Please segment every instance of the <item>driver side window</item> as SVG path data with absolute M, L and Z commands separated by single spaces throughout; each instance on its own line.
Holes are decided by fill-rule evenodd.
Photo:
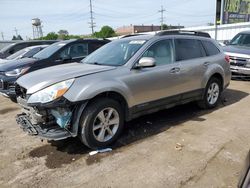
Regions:
M 88 44 L 86 43 L 82 43 L 84 44 L 74 44 L 67 47 L 60 53 L 59 58 L 62 59 L 69 57 L 73 59 L 75 58 L 79 58 L 84 57 L 88 55 Z
M 162 40 L 152 45 L 149 49 L 145 51 L 142 57 L 151 57 L 155 59 L 156 61 L 156 65 L 159 66 L 173 63 L 174 59 L 173 50 L 173 44 L 172 40 Z

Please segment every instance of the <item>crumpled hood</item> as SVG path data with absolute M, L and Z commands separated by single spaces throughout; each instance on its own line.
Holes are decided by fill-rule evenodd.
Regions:
M 246 55 L 250 57 L 250 47 L 240 46 L 228 45 L 230 46 L 227 46 L 223 47 L 224 52 L 227 53 L 239 54 Z
M 22 58 L 24 59 L 13 60 L 9 60 L 5 62 L 1 63 L 0 64 L 0 71 L 6 72 L 4 71 L 10 71 L 15 69 L 29 66 L 29 65 L 34 63 L 38 61 L 37 59 L 29 58 Z
M 21 86 L 27 89 L 27 94 L 31 94 L 36 92 L 49 86 L 59 82 L 73 78 L 84 76 L 100 72 L 116 69 L 116 67 L 107 66 L 95 65 L 79 63 L 71 63 L 69 64 L 55 66 L 35 71 L 23 76 L 17 80 L 17 83 Z

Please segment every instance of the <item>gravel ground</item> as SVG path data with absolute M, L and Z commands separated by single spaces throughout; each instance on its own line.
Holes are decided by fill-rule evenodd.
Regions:
M 201 110 L 194 104 L 189 104 L 142 117 L 127 123 L 126 128 L 118 142 L 114 144 L 112 152 L 89 156 L 90 150 L 82 145 L 77 139 L 69 139 L 58 142 L 42 142 L 36 138 L 28 136 L 20 130 L 15 121 L 15 115 L 21 110 L 17 105 L 0 96 L 0 187 L 172 187 L 236 187 L 244 160 L 250 147 L 250 111 L 249 107 L 250 101 L 250 83 L 246 81 L 232 81 L 230 87 L 224 92 L 222 101 L 217 109 L 207 111 Z

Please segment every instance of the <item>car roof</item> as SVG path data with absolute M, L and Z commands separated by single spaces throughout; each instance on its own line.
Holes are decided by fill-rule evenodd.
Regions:
M 123 41 L 130 40 L 149 40 L 153 38 L 154 37 L 156 36 L 154 35 L 135 35 L 133 36 L 132 34 L 131 36 L 119 39 L 120 40 L 125 40 Z
M 36 45 L 34 46 L 27 47 L 27 49 L 32 49 L 42 47 L 40 48 L 44 48 L 50 45 Z
M 63 40 L 57 42 L 57 44 L 63 43 L 64 44 L 68 44 L 73 42 L 82 41 L 87 41 L 85 42 L 94 41 L 101 41 L 110 42 L 110 40 L 106 39 L 92 38 L 83 38 L 79 39 L 75 39 Z
M 250 34 L 250 30 L 246 30 L 248 31 L 243 31 L 239 33 L 241 34 Z
M 131 36 L 119 39 L 120 40 L 150 40 L 150 39 L 166 37 L 173 38 L 184 38 L 182 37 L 193 39 L 201 39 L 210 40 L 212 39 L 206 36 L 196 35 L 187 34 L 183 33 L 182 34 L 174 33 L 159 35 L 161 32 L 158 33 L 149 35 L 150 34 L 140 35 L 133 35 L 135 36 L 131 35 Z

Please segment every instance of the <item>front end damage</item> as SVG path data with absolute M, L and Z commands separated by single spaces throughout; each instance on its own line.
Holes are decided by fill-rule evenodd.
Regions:
M 64 98 L 57 100 L 45 105 L 35 104 L 27 104 L 27 100 L 29 96 L 19 95 L 17 99 L 18 103 L 22 106 L 22 113 L 17 115 L 16 120 L 17 122 L 24 131 L 31 135 L 41 137 L 39 138 L 50 140 L 61 140 L 70 137 L 76 137 L 78 133 L 78 128 L 81 114 L 86 105 L 86 102 L 81 104 L 75 104 L 70 102 Z

